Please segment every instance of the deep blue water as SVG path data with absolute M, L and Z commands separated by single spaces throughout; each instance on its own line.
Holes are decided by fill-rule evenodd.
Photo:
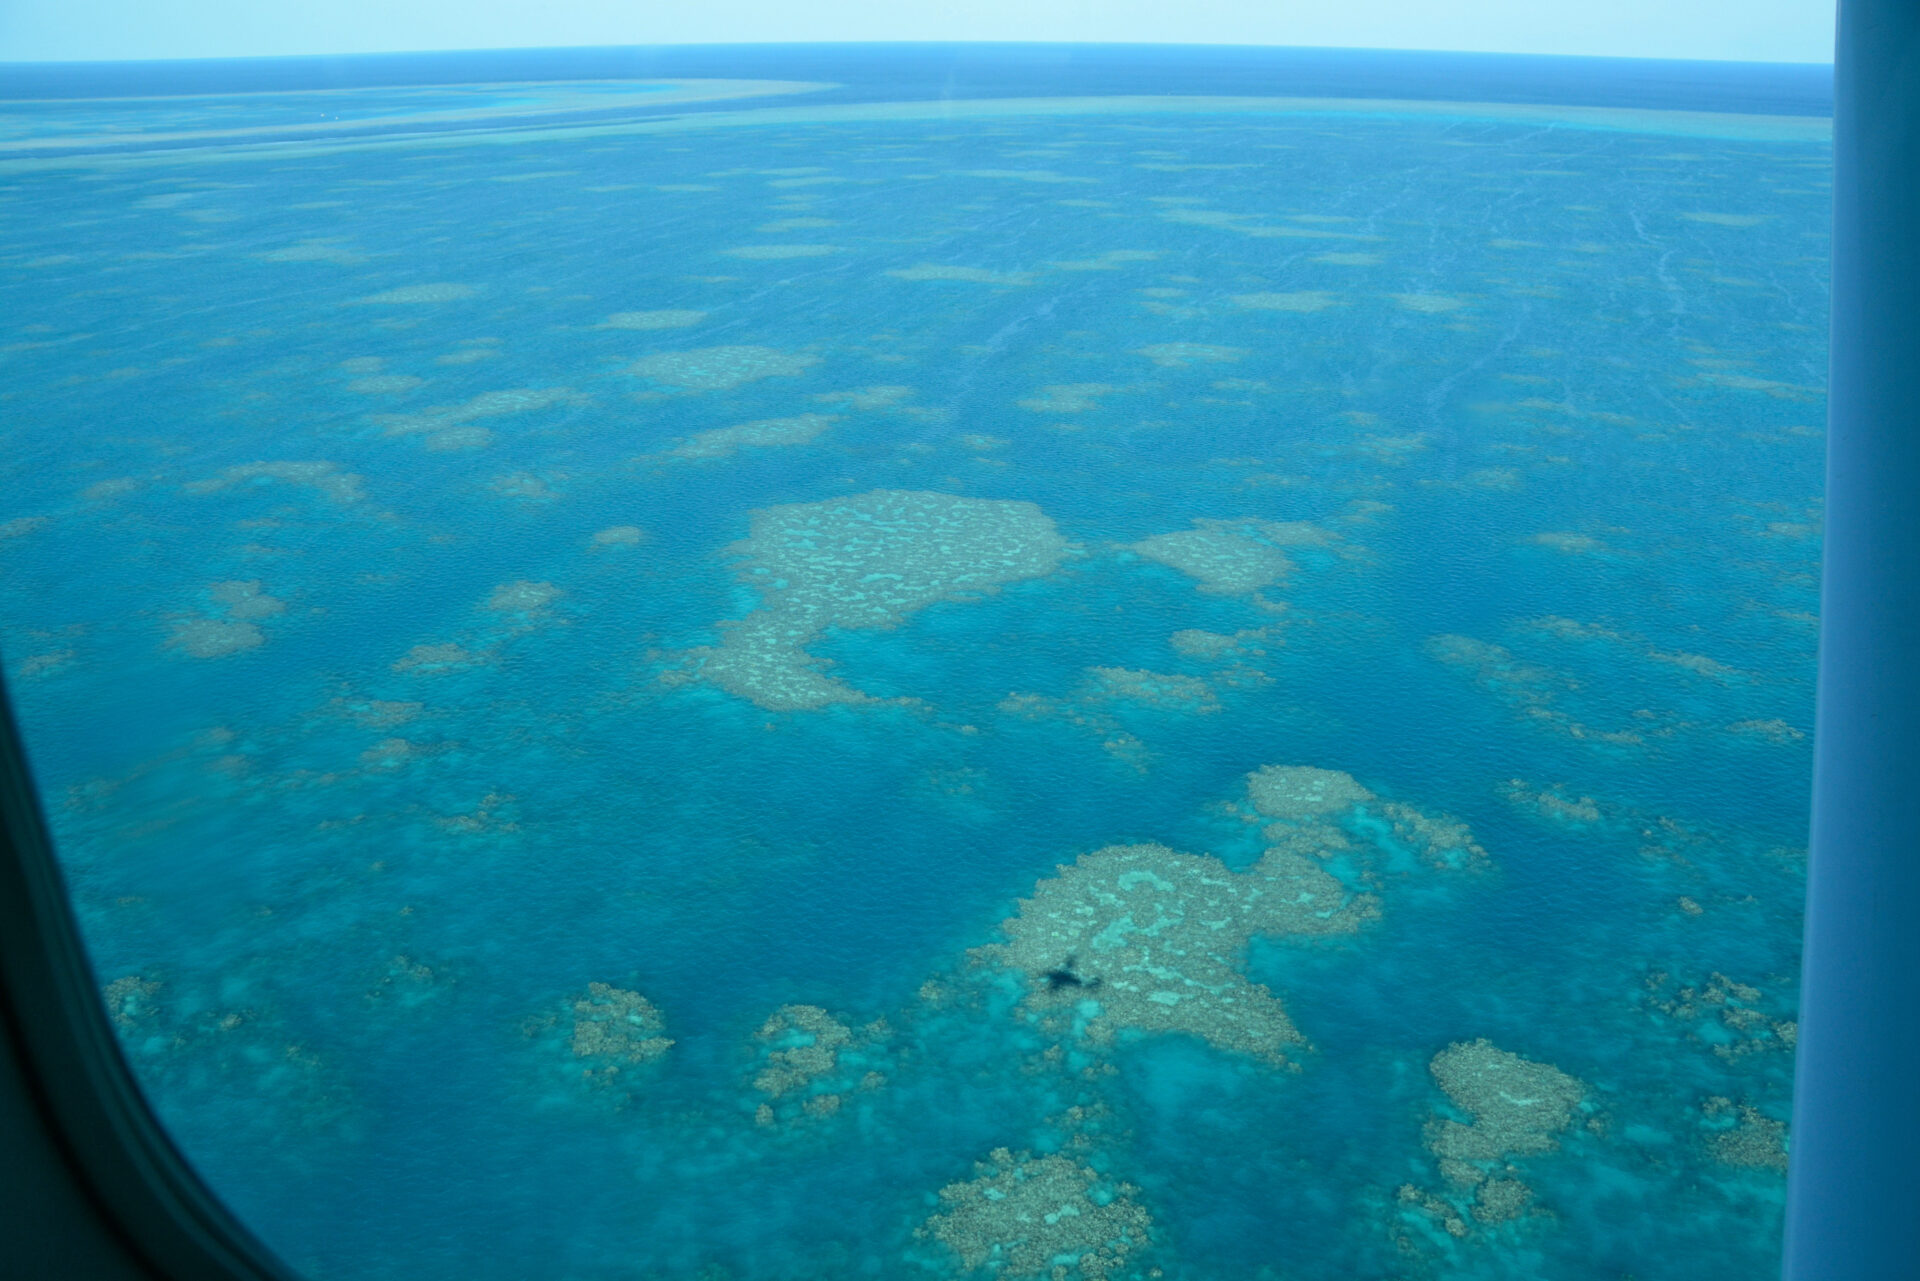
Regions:
M 1776 1270 L 1809 770 L 1826 320 L 1825 70 L 1341 52 L 1071 49 L 581 51 L 11 73 L 3 125 L 0 647 L 108 1003 L 161 1114 L 214 1186 L 295 1266 L 316 1277 L 768 1277 L 1064 1276 L 1758 1278 Z M 1166 944 L 1084 944 L 1028 967 L 980 949 L 1019 938 L 1024 900 L 1095 882 L 1107 846 L 1156 842 Z M 1474 1119 L 1433 1066 L 1478 1039 L 1564 1077 L 1578 1104 L 1558 1123 L 1504 1135 L 1464 1181 L 1443 1171 L 1439 1121 Z M 1377 896 L 1378 917 L 1330 934 L 1206 924 L 1182 869 L 1253 887 L 1292 838 L 1324 894 Z M 1339 771 L 1365 798 L 1267 829 L 1247 779 L 1265 765 Z M 627 1063 L 590 1045 L 592 982 L 645 997 Z M 1231 1039 L 1262 983 L 1304 1038 L 1280 1065 Z M 1486 855 L 1452 870 L 1425 865 L 1405 823 L 1460 821 Z M 713 76 L 838 86 L 699 104 L 675 95 Z M 827 1064 L 776 1090 L 757 1074 L 823 1034 Z M 1089 889 L 1082 918 L 1119 939 L 1145 909 Z M 1515 1180 L 1532 1194 L 1517 1218 L 1472 1213 L 1476 1188 Z M 1049 1222 L 1023 1222 L 1022 1192 L 1067 1170 Z M 1144 973 L 1174 989 L 1127 1003 Z

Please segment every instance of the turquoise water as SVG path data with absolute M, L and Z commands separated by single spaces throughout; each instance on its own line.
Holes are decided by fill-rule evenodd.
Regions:
M 1823 407 L 1828 146 L 1816 122 L 1633 112 L 1117 99 L 809 107 L 803 94 L 772 106 L 558 129 L 6 157 L 0 646 L 109 1009 L 155 1106 L 208 1181 L 293 1265 L 313 1277 L 1762 1278 L 1777 1265 L 1809 770 Z M 290 121 L 304 104 L 211 96 L 165 104 L 167 130 Z M 353 120 L 416 110 L 415 93 L 334 94 Z

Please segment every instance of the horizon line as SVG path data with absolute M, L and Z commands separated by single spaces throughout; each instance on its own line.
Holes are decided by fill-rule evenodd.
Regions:
M 1158 50 L 1257 50 L 1560 60 L 1571 62 L 1597 62 L 1833 69 L 1833 60 L 1764 60 L 1706 57 L 1679 58 L 1633 55 L 1348 45 L 1300 45 L 1253 42 L 1176 42 L 1077 40 L 816 40 L 760 41 L 739 40 L 570 45 L 492 45 L 472 47 L 209 55 L 180 57 L 0 58 L 0 67 L 85 67 L 358 59 L 528 53 L 612 52 L 633 50 L 849 48 L 974 49 L 1092 48 Z

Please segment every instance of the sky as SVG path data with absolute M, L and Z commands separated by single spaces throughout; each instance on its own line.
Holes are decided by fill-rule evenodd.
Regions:
M 812 4 L 785 0 L 284 0 L 0 0 L 0 61 L 158 59 L 494 48 L 737 42 L 955 40 L 1171 42 L 1415 49 L 1788 62 L 1831 62 L 1834 0 L 830 0 Z

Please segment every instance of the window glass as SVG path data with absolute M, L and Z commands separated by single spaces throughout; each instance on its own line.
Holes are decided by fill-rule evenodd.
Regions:
M 295 1268 L 315 1278 L 907 1278 L 1762 1277 L 1779 1257 L 1808 795 L 1824 402 L 1829 150 L 1825 68 L 1267 50 L 758 48 L 23 71 L 1 113 L 1 652 L 108 1011 L 158 1114 L 214 1188 Z

